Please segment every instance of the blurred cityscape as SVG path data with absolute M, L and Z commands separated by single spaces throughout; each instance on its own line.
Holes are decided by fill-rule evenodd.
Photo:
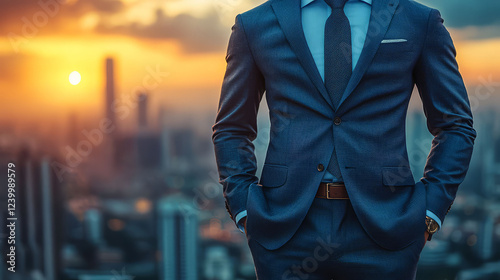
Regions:
M 7 188 L 2 188 L 0 195 L 0 246 L 2 254 L 0 265 L 0 280 L 120 280 L 125 279 L 220 280 L 255 279 L 253 264 L 245 236 L 235 226 L 226 212 L 217 173 L 211 139 L 211 128 L 216 112 L 190 124 L 175 120 L 176 116 L 164 108 L 158 108 L 160 113 L 152 121 L 148 109 L 156 104 L 148 104 L 149 92 L 138 92 L 127 108 L 136 116 L 134 130 L 122 129 L 117 117 L 124 110 L 115 106 L 114 60 L 108 57 L 105 62 L 106 83 L 103 98 L 104 110 L 91 113 L 99 117 L 96 122 L 86 123 L 83 116 L 68 115 L 64 146 L 52 140 L 50 135 L 18 135 L 12 127 L 0 127 L 0 150 L 1 182 L 8 182 L 7 165 L 13 162 L 15 173 L 15 215 L 11 215 L 6 202 L 9 197 Z M 491 108 L 475 112 L 475 125 L 478 135 L 469 173 L 441 230 L 425 247 L 420 259 L 418 279 L 435 280 L 452 279 L 465 280 L 482 279 L 500 279 L 500 142 L 499 113 Z M 416 180 L 421 176 L 431 144 L 432 137 L 427 130 L 425 118 L 420 110 L 411 110 L 408 116 L 407 134 L 409 155 Z M 266 105 L 262 104 L 259 120 L 259 136 L 255 142 L 260 168 L 266 151 L 268 123 Z M 11 252 L 8 237 L 15 234 L 15 274 L 8 271 Z M 15 217 L 15 228 L 9 228 L 10 218 Z

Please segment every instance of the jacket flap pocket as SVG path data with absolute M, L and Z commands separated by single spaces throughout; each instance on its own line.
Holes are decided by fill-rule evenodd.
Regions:
M 260 184 L 264 187 L 278 187 L 282 186 L 286 182 L 287 176 L 288 167 L 283 165 L 264 164 L 261 177 Z
M 383 184 L 387 186 L 415 186 L 415 181 L 412 173 L 410 167 L 406 166 L 400 166 L 398 167 L 383 167 L 382 170 Z

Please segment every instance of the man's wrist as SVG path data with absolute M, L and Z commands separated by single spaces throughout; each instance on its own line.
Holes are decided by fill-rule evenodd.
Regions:
M 236 215 L 235 220 L 236 223 L 239 230 L 244 233 L 245 229 L 245 227 L 244 223 L 246 219 L 247 213 L 247 211 L 245 210 L 243 210 Z
M 439 230 L 439 226 L 437 222 L 435 220 L 428 216 L 426 216 L 426 220 L 425 220 L 427 228 L 426 231 L 428 234 L 427 242 L 428 240 L 429 242 L 432 238 L 433 234 L 434 234 Z
M 433 212 L 429 210 L 426 211 L 426 216 L 429 217 L 434 220 L 438 225 L 440 229 L 442 225 L 442 222 L 440 218 Z

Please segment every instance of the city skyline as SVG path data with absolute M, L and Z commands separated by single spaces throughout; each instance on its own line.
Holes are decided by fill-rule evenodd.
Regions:
M 4 101 L 1 107 L 0 126 L 17 125 L 25 127 L 40 120 L 57 126 L 72 112 L 84 119 L 97 112 L 101 113 L 102 103 L 101 93 L 104 84 L 102 60 L 110 56 L 116 59 L 116 90 L 117 98 L 134 94 L 137 87 L 143 87 L 145 78 L 152 73 L 166 75 L 150 89 L 149 103 L 168 106 L 183 113 L 192 108 L 201 114 L 216 110 L 219 91 L 225 66 L 225 53 L 231 27 L 237 14 L 263 2 L 262 0 L 184 1 L 165 1 L 111 0 L 107 1 L 49 0 L 39 2 L 30 0 L 10 1 L 1 3 L 0 16 L 0 31 L 4 36 L 0 38 L 0 89 Z M 500 4 L 490 0 L 478 7 L 465 1 L 459 5 L 452 1 L 436 1 L 422 0 L 421 2 L 440 9 L 456 45 L 459 65 L 469 91 L 486 81 L 497 88 L 492 95 L 499 96 L 500 74 L 497 70 L 500 58 L 493 55 L 500 46 L 500 35 L 497 31 L 498 22 L 491 12 Z M 74 71 L 80 72 L 82 79 L 78 85 L 71 85 L 68 81 L 68 75 Z

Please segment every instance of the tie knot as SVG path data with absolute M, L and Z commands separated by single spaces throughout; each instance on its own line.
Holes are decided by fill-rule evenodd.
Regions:
M 343 8 L 348 0 L 325 0 L 326 3 L 333 9 L 339 9 Z

